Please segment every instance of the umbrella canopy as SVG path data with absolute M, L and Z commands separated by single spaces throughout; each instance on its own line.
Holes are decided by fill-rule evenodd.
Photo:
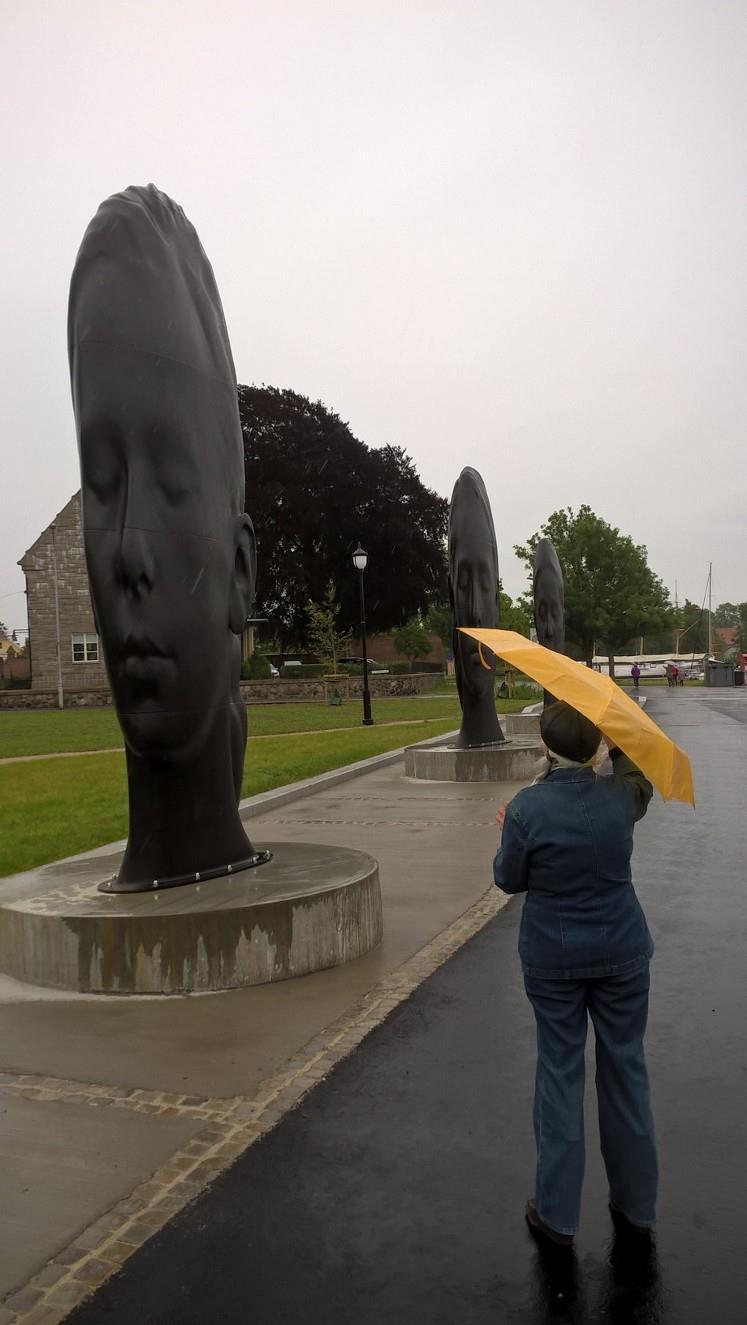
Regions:
M 695 804 L 691 765 L 688 757 L 611 678 L 529 640 L 513 631 L 471 628 L 459 628 L 547 689 L 554 696 L 565 701 L 591 721 L 616 745 L 631 758 L 665 798 Z

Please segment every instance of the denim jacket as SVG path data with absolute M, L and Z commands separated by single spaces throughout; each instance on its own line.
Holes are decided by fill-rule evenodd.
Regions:
M 653 954 L 653 943 L 632 883 L 631 866 L 634 823 L 644 816 L 653 792 L 651 784 L 627 756 L 615 750 L 612 777 L 598 776 L 588 767 L 553 768 L 543 781 L 520 791 L 507 807 L 500 848 L 494 860 L 494 881 L 505 893 L 527 892 L 520 928 L 519 953 L 525 975 L 542 978 L 587 978 L 631 972 L 644 965 Z

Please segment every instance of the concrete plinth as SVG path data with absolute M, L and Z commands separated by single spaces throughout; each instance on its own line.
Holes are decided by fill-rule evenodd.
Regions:
M 507 738 L 524 737 L 535 737 L 539 738 L 541 709 L 539 713 L 533 714 L 524 713 L 504 714 L 499 714 L 499 722 Z
M 95 854 L 59 862 L 4 880 L 0 886 L 0 971 L 28 983 L 87 993 L 147 994 L 210 991 L 267 983 L 334 966 L 368 953 L 382 938 L 383 924 L 377 861 L 363 852 L 314 843 L 261 843 L 274 853 L 270 863 L 234 876 L 159 892 L 107 895 L 96 890 L 113 858 Z
M 452 744 L 412 746 L 405 749 L 405 775 L 418 779 L 455 782 L 502 782 L 521 781 L 533 776 L 535 763 L 542 753 L 543 748 L 538 738 L 524 738 L 518 737 L 501 744 L 460 749 Z

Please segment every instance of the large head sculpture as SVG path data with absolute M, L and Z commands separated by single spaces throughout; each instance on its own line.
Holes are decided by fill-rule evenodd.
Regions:
M 255 592 L 255 539 L 251 522 L 244 512 L 244 474 L 235 371 L 223 312 L 212 269 L 194 229 L 179 206 L 152 186 L 131 188 L 104 201 L 84 235 L 71 281 L 68 333 L 72 390 L 80 456 L 84 537 L 94 611 L 127 751 L 130 795 L 130 840 L 116 887 L 159 886 L 251 863 L 252 850 L 237 814 L 246 732 L 246 714 L 239 697 L 240 635 Z
M 449 572 L 449 595 L 454 624 L 454 652 L 457 687 L 462 708 L 462 725 L 457 743 L 463 747 L 504 741 L 496 713 L 494 698 L 495 658 L 474 641 L 458 632 L 460 626 L 495 628 L 499 618 L 498 580 L 499 574 L 497 546 L 491 510 L 482 478 L 476 470 L 466 467 L 461 473 L 454 487 L 450 508 L 448 544 Z
M 552 540 L 544 537 L 538 543 L 533 557 L 533 585 L 534 619 L 538 642 L 548 648 L 561 653 L 565 650 L 564 588 L 561 568 Z

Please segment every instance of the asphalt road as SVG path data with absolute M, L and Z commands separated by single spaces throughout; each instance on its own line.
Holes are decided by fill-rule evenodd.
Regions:
M 743 1252 L 747 998 L 744 957 L 747 916 L 743 860 L 747 734 L 747 692 L 690 691 L 651 693 L 650 711 L 693 756 L 699 810 L 656 802 L 639 828 L 635 862 L 639 891 L 657 942 L 649 1046 L 662 1175 L 656 1254 L 645 1264 L 631 1258 L 610 1224 L 591 1093 L 587 1113 L 588 1162 L 582 1223 L 573 1259 L 542 1259 L 522 1220 L 524 1201 L 532 1194 L 533 1150 L 531 1119 L 533 1028 L 515 953 L 521 902 L 512 904 L 435 974 L 286 1118 L 68 1318 L 70 1325 L 275 1325 L 298 1321 L 306 1325 L 473 1325 L 557 1321 L 662 1325 L 742 1325 L 747 1317 L 747 1259 Z

